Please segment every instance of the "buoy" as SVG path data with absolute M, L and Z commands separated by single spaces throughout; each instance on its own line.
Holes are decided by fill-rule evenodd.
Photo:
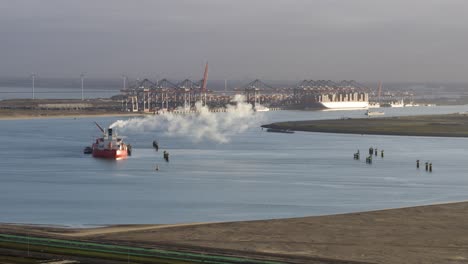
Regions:
M 153 143 L 153 147 L 157 152 L 159 150 L 159 146 L 156 140 L 154 140 Z
M 360 158 L 360 156 L 359 151 L 356 153 L 354 153 L 354 158 L 355 160 L 359 160 Z
M 360 154 L 358 149 L 357 152 L 353 154 L 355 160 L 358 160 L 359 158 L 359 156 Z

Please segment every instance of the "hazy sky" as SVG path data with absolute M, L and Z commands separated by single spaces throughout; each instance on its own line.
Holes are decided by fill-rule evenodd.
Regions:
M 19 0 L 0 0 L 0 76 L 27 76 L 34 71 L 40 76 L 57 77 L 72 77 L 84 72 L 91 77 L 118 77 L 123 73 L 136 77 L 201 78 L 204 61 L 210 61 L 210 79 L 316 79 L 354 79 L 364 81 L 382 80 L 387 81 L 468 81 L 468 0 L 214 0 Z

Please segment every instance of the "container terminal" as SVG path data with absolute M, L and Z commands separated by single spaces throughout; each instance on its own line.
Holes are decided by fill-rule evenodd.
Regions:
M 147 78 L 127 84 L 128 80 L 124 75 L 123 89 L 114 90 L 116 94 L 109 99 L 83 99 L 84 87 L 81 88 L 82 99 L 40 99 L 34 98 L 34 91 L 32 100 L 24 99 L 0 100 L 0 110 L 12 111 L 31 110 L 44 111 L 46 115 L 59 110 L 77 111 L 81 112 L 92 111 L 136 113 L 152 113 L 157 114 L 169 112 L 184 113 L 196 111 L 196 103 L 199 102 L 214 112 L 223 112 L 226 105 L 231 104 L 235 95 L 243 94 L 246 102 L 251 104 L 254 111 L 285 110 L 348 109 L 364 109 L 380 107 L 416 106 L 411 101 L 413 94 L 403 94 L 397 95 L 388 91 L 382 92 L 382 85 L 377 89 L 370 88 L 353 80 L 334 81 L 330 80 L 303 80 L 294 84 L 271 85 L 261 80 L 256 79 L 246 84 L 237 84 L 228 90 L 227 81 L 224 82 L 224 90 L 207 88 L 208 72 L 208 64 L 206 64 L 203 78 L 199 81 L 188 79 L 177 81 L 167 79 L 151 80 Z M 86 92 L 93 93 L 92 89 Z
M 187 79 L 177 83 L 164 79 L 153 81 L 145 79 L 121 90 L 122 110 L 126 112 L 151 112 L 158 113 L 177 110 L 190 111 L 194 109 L 197 101 L 211 109 L 221 108 L 230 103 L 234 94 L 243 94 L 247 102 L 253 105 L 253 109 L 266 109 L 258 106 L 265 106 L 275 109 L 347 109 L 365 109 L 369 107 L 369 93 L 371 89 L 355 81 L 344 81 L 336 82 L 329 80 L 304 80 L 291 87 L 273 87 L 257 79 L 243 86 L 234 89 L 234 93 L 225 91 L 214 91 L 207 88 L 208 64 L 206 64 L 203 79 L 199 81 Z

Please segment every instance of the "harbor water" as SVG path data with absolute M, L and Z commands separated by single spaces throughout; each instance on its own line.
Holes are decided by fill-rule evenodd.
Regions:
M 99 133 L 92 121 L 110 126 L 117 117 L 40 119 L 30 120 L 0 120 L 0 222 L 77 226 L 119 224 L 206 222 L 281 218 L 333 214 L 468 200 L 468 165 L 466 158 L 467 138 L 444 138 L 295 132 L 295 134 L 269 133 L 261 129 L 259 125 L 276 121 L 366 117 L 363 110 L 351 111 L 279 111 L 259 113 L 262 117 L 258 124 L 241 133 L 233 135 L 228 143 L 217 143 L 206 140 L 195 142 L 182 136 L 174 137 L 162 131 L 150 131 L 126 133 L 126 141 L 133 146 L 133 154 L 128 160 L 116 161 L 102 160 L 83 154 L 83 150 Z M 468 106 L 423 107 L 384 109 L 386 116 L 464 112 L 468 110 Z M 370 146 L 385 151 L 385 158 L 375 157 L 372 164 L 366 164 L 365 157 Z M 433 163 L 433 173 L 425 172 L 424 166 L 416 170 L 416 160 Z M 170 162 L 163 161 L 163 150 L 170 152 Z M 154 139 L 159 141 L 159 153 L 151 147 Z M 352 156 L 359 149 L 361 153 L 361 160 L 354 160 Z M 154 171 L 157 164 L 160 171 Z

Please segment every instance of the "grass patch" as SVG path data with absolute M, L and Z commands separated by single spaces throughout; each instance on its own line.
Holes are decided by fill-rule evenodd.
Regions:
M 180 264 L 195 263 L 191 261 L 186 261 L 162 258 L 154 256 L 137 256 L 133 253 L 126 254 L 125 252 L 102 252 L 94 250 L 77 249 L 57 247 L 38 245 L 29 245 L 29 252 L 35 252 L 46 253 L 58 255 L 82 257 L 107 260 L 128 261 L 131 263 L 155 263 L 176 264 Z M 8 242 L 0 242 L 0 247 L 5 248 L 20 250 L 26 252 L 28 251 L 28 245 L 20 243 Z M 36 263 L 34 262 L 24 262 L 27 263 Z
M 468 137 L 468 114 L 451 114 L 449 115 L 437 115 L 377 118 L 342 119 L 336 120 L 319 120 L 305 121 L 283 122 L 274 123 L 262 126 L 268 128 L 291 129 L 289 130 L 316 132 L 343 133 L 360 134 L 404 135 L 407 136 L 431 136 L 454 137 Z

